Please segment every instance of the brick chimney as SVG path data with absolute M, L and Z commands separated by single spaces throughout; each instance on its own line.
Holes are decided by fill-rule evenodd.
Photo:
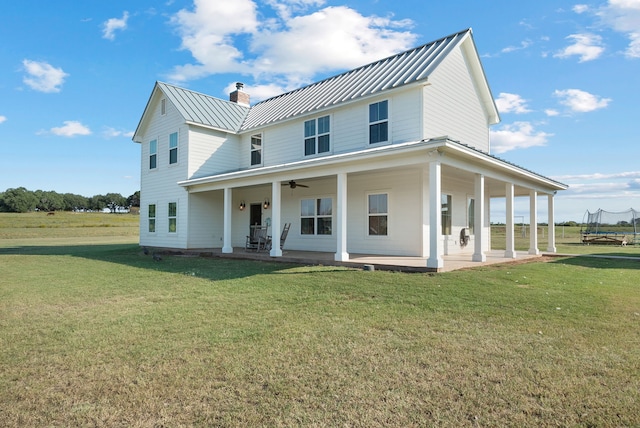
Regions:
M 236 82 L 236 90 L 230 93 L 229 100 L 240 105 L 250 107 L 250 96 L 242 90 L 244 86 L 244 84 L 240 82 Z

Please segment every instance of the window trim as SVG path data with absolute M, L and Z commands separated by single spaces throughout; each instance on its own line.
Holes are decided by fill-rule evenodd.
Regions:
M 389 229 L 390 207 L 390 191 L 384 191 L 380 190 L 378 191 L 372 191 L 366 192 L 366 223 L 365 221 L 366 229 L 366 238 L 379 239 L 387 238 L 390 236 Z M 378 196 L 380 195 L 386 195 L 386 212 L 382 213 L 371 213 L 370 202 L 370 196 Z M 386 217 L 386 234 L 372 234 L 371 232 L 370 221 L 371 217 Z
M 157 230 L 156 226 L 157 212 L 157 205 L 158 204 L 155 203 L 151 204 L 147 204 L 147 222 L 148 226 L 147 228 L 147 232 L 155 234 Z M 151 207 L 153 207 L 153 216 L 150 214 L 152 214 Z M 152 228 L 152 223 L 153 225 L 153 230 L 151 230 Z
M 168 233 L 173 234 L 177 233 L 178 221 L 177 223 L 178 211 L 178 203 L 176 202 L 168 202 L 167 207 L 168 211 L 167 212 L 168 225 L 167 229 Z M 175 212 L 172 216 L 172 205 L 174 205 L 174 208 Z M 174 226 L 174 230 L 170 230 L 172 229 L 172 223 Z
M 299 214 L 300 222 L 300 235 L 303 237 L 329 237 L 333 236 L 333 226 L 334 224 L 333 220 L 334 208 L 334 198 L 331 196 L 319 196 L 313 197 L 301 198 L 299 206 L 300 208 Z M 331 202 L 330 211 L 331 211 L 329 215 L 318 215 L 318 207 L 321 200 L 328 200 Z M 321 219 L 330 219 L 330 233 L 318 233 L 318 227 Z M 313 215 L 303 215 L 303 207 L 302 205 L 304 201 L 313 201 Z M 313 219 L 313 233 L 303 233 L 303 219 Z
M 440 231 L 443 236 L 452 236 L 452 211 L 453 199 L 452 194 L 443 192 L 441 194 L 441 231 Z M 443 198 L 446 198 L 446 203 L 443 204 Z M 445 221 L 446 218 L 449 221 Z M 444 210 L 446 206 L 446 211 Z M 448 231 L 450 233 L 445 233 Z
M 179 158 L 178 160 L 179 150 L 178 152 L 179 144 L 179 133 L 177 130 L 176 132 L 170 133 L 169 136 L 169 141 L 168 145 L 169 151 L 169 165 L 174 165 L 178 164 Z M 174 135 L 176 136 L 175 141 L 175 147 L 172 147 L 172 136 Z M 172 162 L 172 151 L 175 151 L 175 161 Z
M 375 102 L 369 103 L 366 114 L 367 114 L 367 146 L 376 145 L 389 144 L 391 141 L 390 135 L 391 131 L 390 127 L 391 107 L 391 103 L 390 99 L 385 99 Z M 382 140 L 374 142 L 372 142 L 371 136 L 371 132 L 372 126 L 376 126 L 384 123 L 388 124 L 387 125 L 387 131 L 386 140 Z M 382 103 L 386 103 L 386 118 L 382 119 L 375 120 L 371 120 L 371 107 L 374 105 L 380 104 Z
M 263 154 L 264 142 L 263 133 L 258 133 L 250 135 L 250 167 L 258 167 L 263 165 Z M 260 139 L 260 149 L 254 149 L 254 137 Z M 254 152 L 259 154 L 260 162 L 256 163 L 253 163 L 253 156 Z
M 157 153 L 158 143 L 157 145 L 158 139 L 156 138 L 154 139 L 149 141 L 149 170 L 153 170 L 157 169 Z M 155 144 L 155 148 L 153 151 L 152 148 Z
M 328 115 L 319 116 L 312 119 L 305 120 L 303 123 L 303 154 L 305 157 L 320 156 L 332 153 L 331 135 L 332 123 L 332 115 L 328 114 Z M 319 151 L 320 147 L 320 137 L 328 137 L 328 149 L 323 151 Z M 327 120 L 328 131 L 320 133 L 320 120 L 325 119 Z M 307 141 L 313 140 L 313 153 L 307 153 Z M 313 122 L 313 134 L 307 135 L 307 123 Z

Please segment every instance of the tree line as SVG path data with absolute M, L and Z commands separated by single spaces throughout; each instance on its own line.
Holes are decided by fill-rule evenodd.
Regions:
M 0 212 L 7 212 L 22 213 L 34 211 L 101 211 L 107 208 L 113 213 L 117 212 L 122 209 L 140 206 L 140 192 L 138 191 L 126 198 L 120 194 L 116 193 L 109 193 L 105 195 L 95 195 L 91 197 L 87 197 L 70 193 L 61 194 L 54 191 L 45 191 L 41 190 L 31 191 L 23 187 L 11 188 L 0 193 Z

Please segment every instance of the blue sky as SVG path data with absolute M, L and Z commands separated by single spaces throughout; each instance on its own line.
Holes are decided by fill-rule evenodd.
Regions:
M 0 4 L 0 15 L 4 17 L 0 32 L 0 191 L 17 186 L 89 196 L 114 192 L 127 196 L 139 189 L 140 147 L 130 140 L 156 80 L 166 81 L 225 99 L 237 80 L 244 82 L 246 91 L 257 101 L 471 27 L 502 121 L 491 129 L 492 154 L 571 186 L 556 197 L 556 221 L 581 220 L 586 211 L 640 209 L 640 83 L 640 0 L 598 0 L 587 3 L 560 0 L 427 2 L 414 0 L 334 1 L 327 0 L 135 1 L 22 0 Z M 528 214 L 528 201 L 518 201 L 516 215 Z M 546 219 L 544 199 L 540 199 L 541 221 Z

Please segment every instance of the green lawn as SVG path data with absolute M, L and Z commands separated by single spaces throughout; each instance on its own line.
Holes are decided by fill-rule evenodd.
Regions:
M 0 426 L 120 426 L 135 427 L 224 426 L 353 426 L 637 426 L 640 418 L 640 298 L 637 261 L 576 257 L 515 265 L 504 265 L 440 274 L 407 274 L 207 258 L 166 256 L 158 263 L 142 253 L 123 226 L 111 225 L 111 236 L 75 237 L 23 238 L 15 231 L 0 243 Z M 112 242 L 121 231 L 123 242 Z

